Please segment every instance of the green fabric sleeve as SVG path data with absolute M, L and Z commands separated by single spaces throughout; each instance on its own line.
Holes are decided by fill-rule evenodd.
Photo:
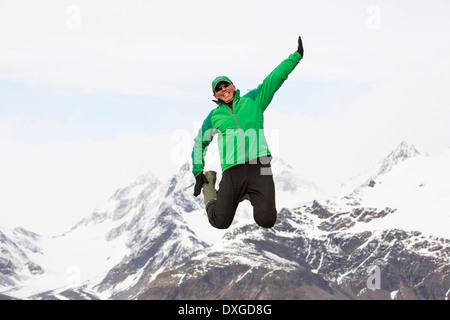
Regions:
M 192 157 L 193 169 L 193 173 L 195 177 L 202 173 L 204 168 L 204 158 L 208 147 L 213 138 L 213 137 L 216 132 L 212 127 L 212 123 L 211 119 L 214 111 L 213 109 L 204 121 L 197 135 L 194 139 L 194 145 L 191 157 Z
M 289 75 L 295 68 L 299 63 L 302 58 L 300 53 L 296 52 L 292 54 L 273 70 L 259 86 L 255 89 L 244 95 L 254 100 L 262 108 L 263 112 L 268 106 L 272 100 L 275 94 L 282 85 Z

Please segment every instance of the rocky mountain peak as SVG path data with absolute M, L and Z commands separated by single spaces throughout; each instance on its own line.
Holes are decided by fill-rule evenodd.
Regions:
M 391 170 L 394 166 L 403 161 L 407 159 L 415 157 L 421 154 L 414 145 L 405 142 L 401 142 L 401 144 L 388 155 L 381 163 L 379 168 L 378 175 L 383 174 Z
M 398 146 L 387 155 L 383 160 L 366 172 L 352 178 L 342 185 L 340 189 L 337 193 L 338 196 L 347 196 L 351 201 L 356 200 L 358 203 L 357 196 L 360 192 L 368 187 L 372 188 L 376 186 L 379 177 L 389 172 L 401 163 L 409 159 L 422 155 L 422 153 L 413 145 L 402 141 Z

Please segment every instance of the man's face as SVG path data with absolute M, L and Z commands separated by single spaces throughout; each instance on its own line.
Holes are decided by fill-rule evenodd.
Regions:
M 215 98 L 224 102 L 227 103 L 231 102 L 234 98 L 236 90 L 236 87 L 232 84 L 225 82 L 220 82 L 216 87 L 215 94 Z

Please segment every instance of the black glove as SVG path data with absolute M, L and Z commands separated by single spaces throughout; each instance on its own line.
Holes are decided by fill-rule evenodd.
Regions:
M 302 41 L 300 36 L 299 35 L 298 42 L 298 48 L 297 53 L 298 51 L 303 59 L 304 51 Z
M 202 187 L 204 183 L 209 183 L 204 173 L 202 173 L 195 177 L 196 181 L 194 189 L 194 196 L 197 197 L 201 192 Z

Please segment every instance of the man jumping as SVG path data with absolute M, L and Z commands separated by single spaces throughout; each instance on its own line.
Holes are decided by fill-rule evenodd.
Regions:
M 303 57 L 303 47 L 301 37 L 298 37 L 298 49 L 285 60 L 255 89 L 242 96 L 228 77 L 220 76 L 214 79 L 212 83 L 212 89 L 217 107 L 211 111 L 204 121 L 195 139 L 192 155 L 193 171 L 195 178 L 194 196 L 197 197 L 203 188 L 204 201 L 210 224 L 216 228 L 225 229 L 231 225 L 237 208 L 240 202 L 249 199 L 253 207 L 254 220 L 260 227 L 269 228 L 274 227 L 277 217 L 277 213 L 275 201 L 275 188 L 270 164 L 271 156 L 264 133 L 264 121 L 263 114 L 277 91 L 295 68 Z M 215 134 L 218 134 L 219 153 L 223 175 L 217 192 L 215 188 L 216 172 L 210 171 L 203 173 L 205 152 Z

